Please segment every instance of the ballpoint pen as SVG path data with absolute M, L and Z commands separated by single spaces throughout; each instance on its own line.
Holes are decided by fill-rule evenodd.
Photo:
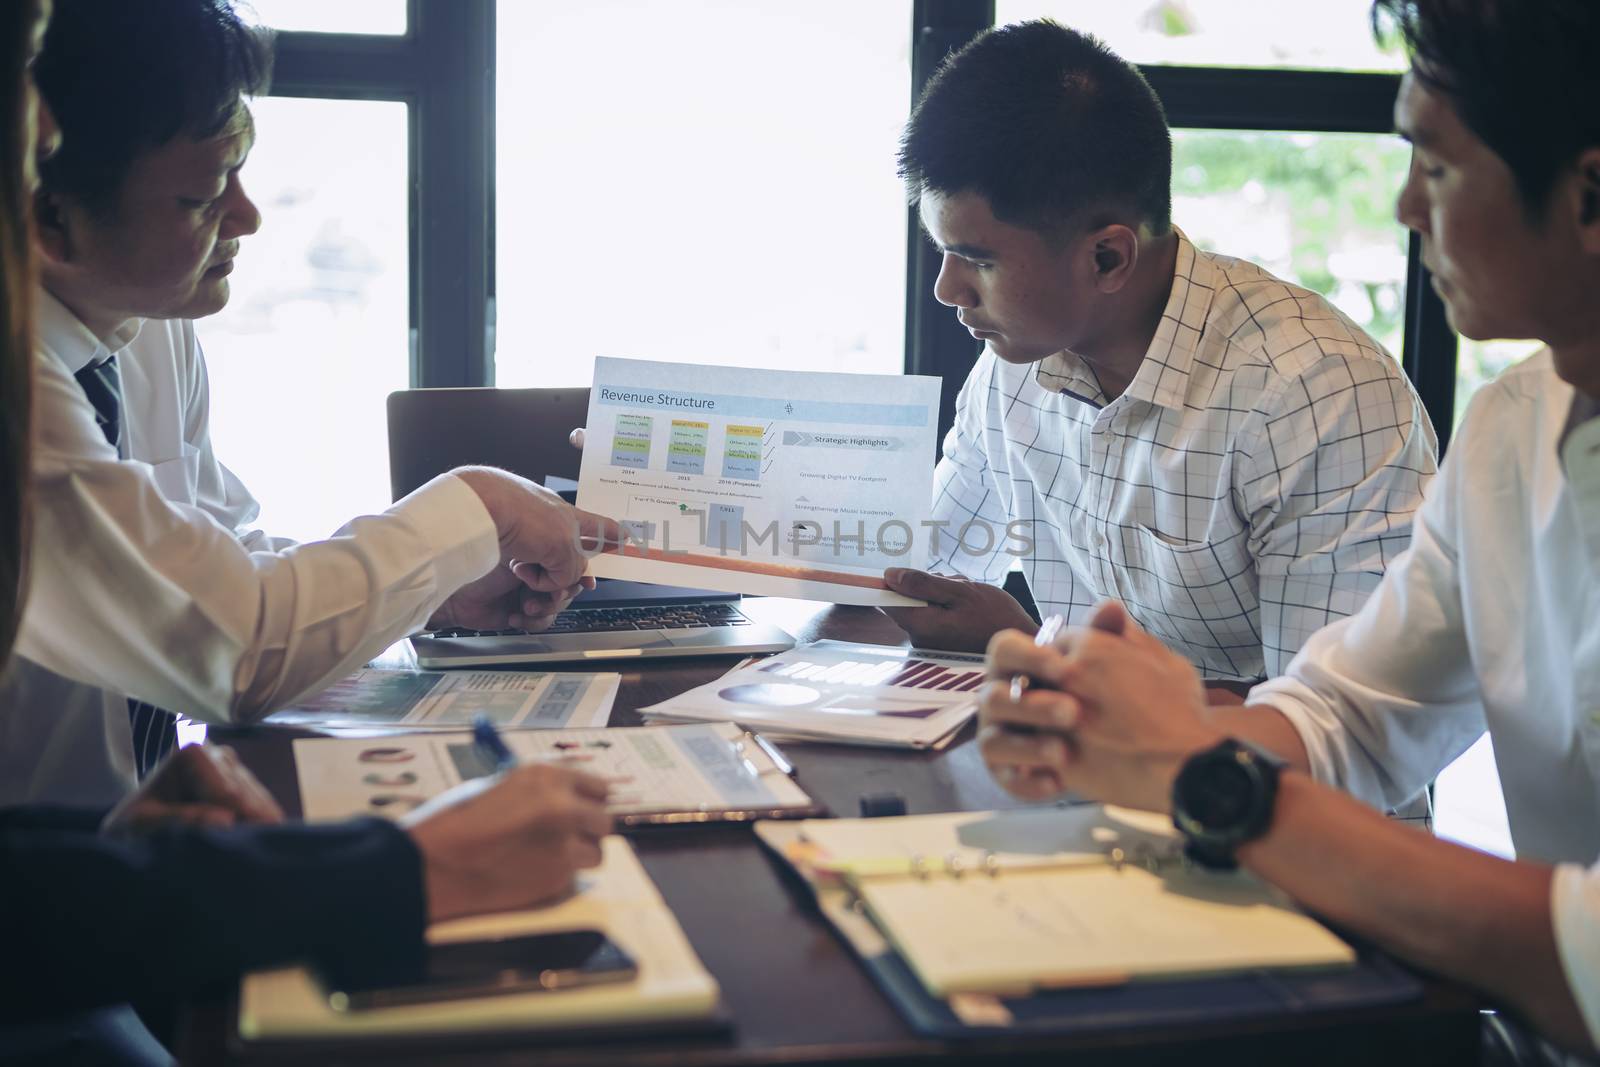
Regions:
M 1035 637 L 1034 644 L 1039 647 L 1046 647 L 1053 643 L 1063 625 L 1063 616 L 1056 614 L 1044 619 Z M 1023 694 L 1031 683 L 1030 677 L 1022 672 L 1011 676 L 1009 694 L 1012 703 L 1020 702 Z
M 474 743 L 479 752 L 492 763 L 496 772 L 503 772 L 517 765 L 517 757 L 505 744 L 493 722 L 486 716 L 480 713 L 473 718 L 473 733 Z
M 747 734 L 766 755 L 780 773 L 790 776 L 794 775 L 794 767 L 779 749 L 757 732 L 748 730 Z

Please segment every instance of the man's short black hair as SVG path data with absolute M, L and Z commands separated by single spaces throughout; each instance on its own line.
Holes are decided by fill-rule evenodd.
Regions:
M 181 133 L 201 140 L 219 134 L 235 119 L 243 96 L 263 92 L 271 75 L 271 43 L 268 34 L 243 23 L 230 0 L 57 0 L 35 71 L 36 82 L 62 130 L 62 148 L 40 167 L 46 189 L 66 194 L 97 207 L 109 207 L 138 155 L 167 143 Z
M 1510 167 L 1528 211 L 1541 215 L 1561 171 L 1585 149 L 1600 145 L 1600 3 L 1595 0 L 1375 0 L 1372 17 L 1375 33 L 1383 40 L 1396 27 L 1413 57 L 1413 75 L 1430 88 L 1449 97 L 1463 123 Z
M 945 60 L 922 94 L 902 137 L 898 167 L 914 198 L 930 192 L 948 196 L 971 191 L 984 197 L 998 220 L 1048 233 L 1134 218 L 1161 234 L 1169 230 L 1171 210 L 1171 138 L 1162 104 L 1139 70 L 1094 38 L 1043 19 L 988 30 Z

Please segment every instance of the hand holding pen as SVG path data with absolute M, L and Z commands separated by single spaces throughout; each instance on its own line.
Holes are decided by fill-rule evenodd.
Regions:
M 1052 647 L 1064 623 L 1063 615 L 1055 614 L 1044 619 L 1034 637 L 1034 647 L 1045 648 Z M 1016 673 L 1011 676 L 1009 687 L 1010 700 L 1014 703 L 1019 703 L 1022 699 L 1023 693 L 1033 684 L 1031 676 L 1025 673 Z
M 1076 742 L 1072 734 L 1082 710 L 1077 699 L 1064 689 L 1072 658 L 1072 636 L 1063 639 L 1064 617 L 1055 614 L 1044 619 L 1031 640 L 1024 632 L 1012 631 L 998 635 L 990 644 L 986 665 L 990 680 L 980 708 L 978 741 L 983 757 L 994 777 L 1008 792 L 1028 800 L 1043 800 L 1058 796 L 1068 789 L 1067 772 L 1073 761 Z
M 474 717 L 472 727 L 474 745 L 478 753 L 486 759 L 497 773 L 504 773 L 517 765 L 517 758 L 503 740 L 494 724 L 486 715 L 479 713 Z
M 601 841 L 613 825 L 605 807 L 610 785 L 603 779 L 550 763 L 518 764 L 515 756 L 488 720 L 474 723 L 474 742 L 499 773 L 462 783 L 411 812 L 400 823 L 416 844 L 422 863 L 426 901 L 430 922 L 475 913 L 511 910 L 547 903 L 571 892 L 576 870 L 600 864 L 602 857 Z
M 479 713 L 474 717 L 472 727 L 474 746 L 478 753 L 493 769 L 496 774 L 503 774 L 516 767 L 519 762 L 514 752 L 506 745 L 502 736 L 494 724 L 486 715 Z M 560 765 L 568 765 L 590 761 L 590 756 L 568 754 L 547 761 Z M 621 776 L 611 776 L 603 779 L 610 789 L 631 782 L 631 777 Z M 636 802 L 637 798 L 620 796 L 612 792 L 605 798 L 613 805 Z
M 1073 645 L 1073 630 L 1063 639 L 1064 617 L 1056 613 L 1044 619 L 1032 640 L 1032 648 L 1026 654 L 1028 661 L 1022 670 L 997 670 L 997 666 L 1003 666 L 1002 657 L 996 655 L 996 648 L 1008 647 L 1004 639 L 992 643 L 988 659 L 991 677 L 1008 678 L 1006 692 L 1012 705 L 1023 705 L 1028 690 L 1041 688 L 1061 690 L 1059 671 L 1070 659 Z M 1034 733 L 1053 730 L 1066 733 L 1076 721 L 1076 713 L 1063 706 L 1057 707 L 1050 721 L 1012 721 L 1004 725 L 1018 733 Z M 1090 618 L 1087 629 L 1120 633 L 1120 620 L 1126 615 L 1120 605 L 1107 601 L 1098 606 Z M 1066 693 L 1057 692 L 1054 696 L 1068 700 L 1072 709 L 1077 705 Z
M 1032 801 L 1057 796 L 1067 788 L 1065 770 L 1072 762 L 1076 742 L 1072 733 L 1080 721 L 1082 706 L 1064 685 L 1072 660 L 1075 631 L 1063 635 L 1064 619 L 1058 614 L 1045 619 L 1032 639 L 1017 631 L 1002 633 L 990 645 L 986 664 L 990 681 L 980 708 L 979 746 L 994 776 L 1008 791 Z M 1110 615 L 1103 604 L 1092 616 L 1089 628 L 1108 629 L 1095 624 Z

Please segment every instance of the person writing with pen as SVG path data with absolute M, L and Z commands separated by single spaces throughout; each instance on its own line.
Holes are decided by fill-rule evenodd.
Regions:
M 19 806 L 0 809 L 0 1062 L 171 1063 L 171 1058 L 125 1005 L 135 1000 L 148 1018 L 165 1019 L 176 1000 L 252 969 L 301 959 L 381 974 L 419 964 L 427 924 L 458 916 L 539 905 L 570 893 L 576 871 L 600 863 L 600 840 L 610 829 L 604 780 L 550 765 L 520 767 L 461 786 L 395 823 L 373 818 L 312 826 L 289 824 L 281 808 L 226 747 L 207 745 L 180 749 L 114 808 Z M 38 434 L 49 432 L 32 411 L 34 262 L 26 211 L 35 184 L 34 154 L 54 152 L 60 141 L 51 112 L 41 105 L 29 72 L 50 15 L 50 0 L 20 0 L 0 6 L 0 337 L 0 667 L 5 666 L 29 603 L 30 456 Z
M 990 771 L 1015 795 L 1037 800 L 1068 791 L 1122 805 L 1169 812 L 1199 863 L 1247 868 L 1323 917 L 1419 966 L 1479 988 L 1503 1009 L 1485 1032 L 1485 1063 L 1587 1063 L 1600 1053 L 1600 654 L 1600 230 L 1600 5 L 1549 0 L 1377 0 L 1375 22 L 1398 27 L 1413 57 L 1395 106 L 1396 129 L 1413 144 L 1411 169 L 1398 201 L 1398 218 L 1416 233 L 1453 327 L 1468 338 L 1539 337 L 1547 346 L 1482 389 L 1474 398 L 1414 525 L 1412 541 L 1359 612 L 1312 635 L 1281 677 L 1253 688 L 1243 708 L 1207 708 L 1196 671 L 1111 601 L 1043 647 L 1021 631 L 999 634 L 990 645 L 980 741 Z M 1375 811 L 1422 788 L 1486 730 L 1492 737 L 1517 859 L 1488 856 L 1388 821 Z

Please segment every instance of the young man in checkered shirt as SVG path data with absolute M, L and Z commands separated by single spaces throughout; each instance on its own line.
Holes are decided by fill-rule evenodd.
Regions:
M 1220 701 L 1283 669 L 1307 638 L 1329 621 L 1355 613 L 1411 537 L 1411 517 L 1435 468 L 1436 440 L 1422 405 L 1394 358 L 1326 300 L 1246 262 L 1199 250 L 1170 220 L 1171 139 L 1160 103 L 1138 70 L 1091 38 L 1047 21 L 990 30 L 950 58 L 930 83 L 906 128 L 899 159 L 928 235 L 944 256 L 934 292 L 986 347 L 963 387 L 935 480 L 934 521 L 925 538 L 929 571 L 892 569 L 889 585 L 931 606 L 889 611 L 918 645 L 981 650 L 995 632 L 1034 624 L 999 584 L 1018 556 L 1040 610 L 1079 623 L 1102 597 L 1122 600 L 1139 624 L 1191 660 Z

